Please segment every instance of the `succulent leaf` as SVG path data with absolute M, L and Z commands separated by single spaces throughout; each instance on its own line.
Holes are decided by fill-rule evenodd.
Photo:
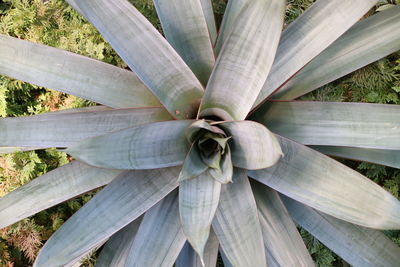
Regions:
M 217 29 L 214 12 L 212 0 L 200 0 L 205 19 L 207 24 L 211 42 L 213 47 L 214 47 L 215 44 L 218 36 Z
M 230 148 L 228 145 L 226 148 L 225 154 L 221 157 L 221 159 L 217 168 L 209 168 L 208 170 L 211 176 L 222 184 L 226 184 L 232 182 L 233 172 L 233 167 Z
M 0 145 L 28 147 L 56 147 L 61 148 L 71 146 L 79 142 L 89 138 L 102 135 L 124 129 L 155 122 L 170 120 L 171 116 L 162 108 L 139 108 L 137 109 L 126 109 L 80 112 L 67 112 L 55 113 L 51 115 L 39 115 L 26 117 L 8 118 L 0 118 Z
M 0 35 L 0 74 L 4 75 L 40 86 L 49 88 L 70 94 L 108 106 L 115 108 L 144 107 L 161 106 L 160 102 L 154 97 L 148 89 L 133 72 L 126 70 L 86 57 L 51 47 L 22 40 L 4 35 Z
M 176 260 L 181 250 L 185 243 L 186 239 L 180 223 L 178 199 L 178 191 L 175 190 L 149 210 L 145 215 L 136 235 L 133 243 L 130 248 L 125 266 L 172 266 Z
M 39 177 L 0 198 L 0 229 L 5 227 L 37 213 L 38 212 L 59 204 L 67 200 L 87 192 L 105 185 L 110 182 L 122 172 L 115 170 L 107 170 L 91 167 L 75 161 L 47 173 Z
M 224 120 L 244 120 L 251 108 L 267 78 L 271 66 L 273 62 L 283 24 L 285 1 L 281 0 L 276 1 L 268 0 L 254 0 L 249 2 L 241 13 L 236 22 L 218 57 L 216 64 L 212 73 L 200 106 L 200 117 L 215 116 L 219 117 Z
M 284 30 L 281 36 L 279 45 L 274 62 L 267 80 L 262 89 L 253 106 L 255 108 L 280 87 L 314 58 L 328 47 L 343 34 L 373 7 L 379 0 L 355 0 L 351 1 L 333 0 L 318 0 L 299 17 Z
M 201 82 L 205 86 L 206 86 L 215 63 L 215 58 L 213 50 L 212 42 L 204 12 L 203 11 L 201 0 L 188 1 L 174 0 L 153 0 L 157 13 L 162 25 L 165 36 L 168 41 L 175 50 L 182 58 Z
M 86 252 L 89 251 L 137 218 L 157 203 L 171 192 L 178 186 L 177 179 L 179 172 L 179 168 L 167 168 L 165 169 L 138 171 L 131 171 L 125 172 L 114 180 L 94 197 L 67 221 L 63 225 L 46 243 L 35 262 L 35 266 L 56 266 L 65 265 L 72 261 Z
M 260 223 L 256 204 L 246 172 L 246 170 L 235 168 L 233 178 L 233 182 L 222 186 L 220 200 L 212 226 L 220 242 L 221 247 L 232 266 L 267 266 Z
M 181 182 L 185 180 L 192 179 L 207 171 L 208 167 L 203 161 L 200 155 L 200 152 L 198 148 L 194 143 L 187 155 L 183 164 L 182 169 L 179 175 L 178 181 Z
M 358 22 L 330 46 L 303 68 L 278 91 L 273 97 L 282 100 L 292 100 L 348 74 L 356 70 L 397 51 L 400 46 L 400 6 L 395 6 Z
M 318 239 L 347 262 L 353 266 L 398 266 L 400 262 L 399 256 L 400 254 L 400 248 L 381 232 L 352 224 L 346 222 L 332 217 L 326 214 L 316 211 L 311 208 L 285 196 L 281 196 L 290 214 L 295 221 Z
M 185 267 L 189 266 L 194 267 L 203 267 L 202 263 L 198 254 L 194 250 L 187 241 L 181 252 L 175 264 L 176 267 Z M 215 267 L 217 262 L 218 254 L 219 243 L 217 238 L 212 228 L 210 232 L 209 238 L 205 247 L 204 256 L 204 267 Z
M 151 169 L 175 166 L 181 165 L 189 149 L 189 145 L 185 137 L 185 129 L 193 122 L 184 120 L 175 120 L 148 124 L 119 131 L 109 134 L 84 140 L 64 150 L 73 156 L 77 159 L 91 165 L 101 167 L 116 169 Z
M 218 126 L 225 130 L 228 135 L 232 137 L 230 143 L 230 147 L 232 155 L 232 160 L 233 166 L 250 170 L 267 168 L 276 164 L 283 155 L 279 142 L 273 133 L 272 133 L 261 124 L 251 121 L 233 121 L 231 122 L 223 122 L 218 124 Z
M 203 94 L 203 87 L 196 77 L 179 55 L 163 37 L 139 11 L 126 0 L 115 0 L 111 2 L 106 0 L 88 0 L 86 1 L 73 1 L 84 17 L 93 24 L 121 57 L 143 82 L 153 93 L 170 113 L 174 118 L 185 119 L 195 118 L 200 99 Z
M 249 176 L 288 196 L 313 208 L 340 219 L 363 226 L 376 229 L 400 229 L 400 201 L 374 182 L 355 171 L 330 158 L 311 149 L 283 137 L 279 137 L 282 148 L 286 156 L 272 167 L 264 170 L 249 171 Z
M 343 158 L 351 159 L 373 163 L 387 166 L 400 169 L 400 150 L 388 150 L 374 149 L 370 149 L 351 147 L 322 146 L 310 146 L 311 148 L 320 152 L 327 155 Z
M 179 191 L 179 211 L 183 230 L 188 240 L 194 249 L 198 254 L 203 264 L 204 262 L 204 251 L 209 235 L 211 224 L 219 202 L 221 187 L 221 183 L 215 180 L 208 172 L 205 172 L 194 179 L 186 180 L 180 182 Z
M 305 145 L 317 145 L 340 146 L 395 150 L 400 150 L 400 105 L 373 104 L 363 103 L 309 102 L 293 101 L 295 102 L 272 102 L 257 111 L 256 120 L 265 125 L 272 131 L 287 138 L 298 142 Z
M 252 188 L 257 205 L 261 227 L 263 233 L 265 250 L 266 250 L 267 261 L 270 266 L 315 266 L 315 265 L 291 217 L 285 207 L 278 193 L 274 190 L 262 184 L 252 181 Z
M 96 261 L 96 267 L 124 266 L 126 264 L 126 260 L 129 255 L 130 249 L 143 218 L 142 216 L 137 219 L 126 226 L 120 230 L 110 238 L 102 249 L 100 254 Z

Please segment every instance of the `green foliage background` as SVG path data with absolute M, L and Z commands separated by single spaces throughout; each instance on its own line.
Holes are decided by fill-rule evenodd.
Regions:
M 0 0 L 0 33 L 63 49 L 97 59 L 120 67 L 128 68 L 92 26 L 62 0 Z M 337 101 L 400 104 L 400 52 L 397 52 L 303 97 L 302 100 Z M 44 242 L 61 226 L 63 222 L 75 212 L 95 194 L 93 192 L 47 210 L 4 229 L 0 229 L 0 266 L 30 266 Z M 27 116 L 62 109 L 94 105 L 94 103 L 65 94 L 0 76 L 0 117 Z M 0 156 L 0 197 L 39 176 L 70 161 L 67 155 L 52 149 L 43 151 L 21 152 Z M 367 163 L 341 160 L 342 162 L 364 174 L 385 188 L 400 199 L 400 170 Z M 318 266 L 349 266 L 304 230 L 298 229 Z M 314 0 L 288 0 L 285 25 L 289 24 L 314 2 Z M 160 31 L 161 27 L 151 0 L 130 0 Z M 221 22 L 227 0 L 213 0 L 217 23 Z M 368 16 L 392 5 L 400 5 L 400 0 L 380 1 L 376 8 L 370 11 Z M 81 266 L 94 266 L 96 253 L 92 253 L 82 261 Z M 400 231 L 385 232 L 400 246 Z

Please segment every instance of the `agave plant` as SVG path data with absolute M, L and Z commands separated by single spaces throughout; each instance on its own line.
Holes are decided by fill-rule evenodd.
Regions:
M 301 102 L 293 100 L 357 69 L 399 50 L 400 46 L 400 7 L 394 7 L 360 20 L 378 1 L 374 0 L 319 0 L 283 30 L 285 0 L 230 0 L 221 27 L 217 31 L 210 0 L 153 0 L 166 37 L 164 38 L 127 0 L 66 0 L 93 24 L 133 71 L 126 70 L 78 55 L 6 36 L 0 36 L 0 74 L 79 96 L 102 104 L 96 107 L 55 112 L 29 117 L 5 118 L 0 121 L 0 144 L 3 152 L 57 147 L 72 155 L 77 160 L 37 178 L 0 199 L 0 227 L 4 227 L 59 203 L 105 185 L 101 191 L 65 223 L 46 243 L 35 262 L 35 266 L 69 266 L 87 253 L 105 243 L 96 265 L 104 266 L 215 266 L 219 250 L 227 266 L 314 266 L 313 262 L 296 228 L 299 224 L 353 266 L 400 266 L 400 249 L 378 230 L 400 229 L 400 202 L 374 182 L 324 154 L 378 163 L 400 168 L 400 106 L 354 103 Z

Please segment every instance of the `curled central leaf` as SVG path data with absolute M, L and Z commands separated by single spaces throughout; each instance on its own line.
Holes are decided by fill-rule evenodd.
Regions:
M 194 178 L 207 171 L 208 171 L 211 176 L 218 181 L 225 184 L 231 181 L 232 177 L 233 168 L 230 150 L 229 147 L 228 142 L 231 137 L 226 134 L 222 129 L 211 125 L 204 120 L 199 120 L 190 125 L 186 132 L 186 136 L 191 145 L 191 148 L 185 160 L 179 179 L 181 181 Z

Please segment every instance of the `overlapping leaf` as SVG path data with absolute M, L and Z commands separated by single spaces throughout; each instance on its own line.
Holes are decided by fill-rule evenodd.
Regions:
M 104 247 L 103 247 L 99 256 L 96 260 L 96 267 L 124 266 L 129 255 L 130 249 L 135 238 L 138 229 L 142 220 L 142 217 L 140 217 L 129 224 L 116 233 L 109 239 Z
M 70 147 L 65 151 L 73 156 L 77 159 L 90 165 L 107 168 L 120 169 L 148 169 L 168 167 L 181 165 L 189 149 L 189 144 L 185 137 L 185 130 L 193 121 L 181 120 L 179 121 L 170 121 L 154 123 L 127 129 L 82 141 Z
M 149 210 L 144 217 L 128 255 L 125 267 L 126 266 L 163 266 L 167 267 L 173 265 L 185 243 L 186 239 L 181 226 L 179 217 L 178 192 L 174 191 Z
M 400 150 L 400 105 L 353 103 L 306 102 L 273 102 L 268 105 L 266 105 L 255 114 L 255 119 L 265 125 L 274 132 L 303 144 L 308 145 L 347 146 L 364 148 Z
M 200 258 L 187 241 L 182 249 L 178 258 L 175 264 L 176 267 L 188 267 L 186 266 L 195 267 L 215 267 L 217 262 L 219 243 L 217 238 L 213 230 L 211 229 L 208 241 L 207 241 L 204 252 L 204 266 L 203 266 Z
M 67 264 L 79 256 L 87 252 L 133 221 L 166 196 L 178 186 L 176 177 L 179 175 L 179 167 L 146 171 L 129 171 L 125 172 L 115 179 L 76 213 L 48 240 L 38 256 L 34 266 L 58 266 Z
M 313 261 L 297 229 L 280 198 L 278 192 L 259 183 L 253 182 L 252 187 L 257 204 L 262 232 L 263 232 L 264 244 L 266 251 L 267 261 L 270 266 L 314 266 Z
M 228 184 L 223 186 L 221 190 L 220 202 L 212 225 L 220 243 L 221 247 L 225 253 L 230 263 L 234 266 L 266 266 L 266 260 L 260 223 L 259 221 L 257 208 L 247 175 L 245 170 L 235 169 L 234 172 L 233 183 Z
M 0 74 L 4 75 L 40 86 L 42 86 L 70 94 L 105 105 L 116 108 L 160 106 L 160 103 L 134 73 L 96 60 L 58 49 L 22 40 L 7 36 L 0 35 Z
M 400 6 L 396 6 L 388 9 L 359 22 L 319 55 L 315 58 L 281 88 L 274 96 L 274 98 L 285 100 L 291 100 L 305 94 L 356 70 L 390 54 L 399 50 L 400 46 Z
M 138 126 L 143 124 L 161 121 L 170 120 L 171 116 L 162 108 L 145 108 L 141 109 L 128 109 L 79 112 L 58 112 L 34 116 L 11 118 L 0 118 L 0 146 L 41 147 L 67 147 L 85 139 L 127 128 Z
M 233 166 L 248 169 L 258 169 L 267 168 L 275 164 L 283 155 L 278 141 L 274 135 L 269 130 L 258 123 L 250 121 L 234 121 L 232 122 L 224 122 L 217 125 L 226 131 L 227 135 L 232 137 L 229 145 L 231 149 Z
M 399 266 L 400 262 L 400 248 L 387 237 L 382 232 L 362 227 L 342 221 L 317 211 L 291 199 L 283 196 L 283 200 L 291 215 L 296 222 L 322 242 L 347 262 L 353 266 L 357 266 L 361 267 L 368 266 L 388 266 L 392 267 Z
M 371 8 L 379 1 L 375 0 L 355 0 L 351 1 L 333 0 L 318 0 L 299 17 L 286 28 L 282 35 L 273 66 L 266 82 L 253 107 L 256 107 L 287 81 L 314 58 L 328 47 L 360 19 Z
M 206 18 L 203 9 L 201 0 L 188 1 L 174 0 L 153 0 L 167 40 L 183 59 L 204 86 L 206 86 L 214 65 L 215 61 L 211 37 L 207 22 L 211 23 L 214 18 Z M 208 8 L 206 11 L 211 12 Z M 207 1 L 211 4 L 210 0 Z
M 216 23 L 214 13 L 212 4 L 212 0 L 200 0 L 208 28 L 209 33 L 212 44 L 212 46 L 214 46 L 216 42 L 217 36 L 218 36 Z
M 257 180 L 290 197 L 311 207 L 338 218 L 352 223 L 371 228 L 380 229 L 396 229 L 400 228 L 400 201 L 382 188 L 367 178 L 357 172 L 326 156 L 306 147 L 282 137 L 279 138 L 285 156 L 277 164 L 270 168 L 256 171 L 250 171 L 249 175 Z
M 219 55 L 215 67 L 213 71 L 200 107 L 200 117 L 216 116 L 224 120 L 241 120 L 245 119 L 262 87 L 266 80 L 271 66 L 272 65 L 282 29 L 285 1 L 281 0 L 277 1 L 265 0 L 254 0 L 249 3 L 243 11 L 234 26 Z
M 41 211 L 87 192 L 105 185 L 110 182 L 122 172 L 115 170 L 108 170 L 91 167 L 75 161 L 54 170 L 37 178 L 0 198 L 0 229 Z
M 195 178 L 187 180 L 181 182 L 179 188 L 179 212 L 182 224 L 183 230 L 188 240 L 194 249 L 199 255 L 202 262 L 204 262 L 204 251 L 208 239 L 212 221 L 218 205 L 221 191 L 221 183 L 217 181 L 207 172 L 206 172 Z
M 400 150 L 389 150 L 369 149 L 353 147 L 346 147 L 324 146 L 312 146 L 310 147 L 322 153 L 332 156 L 351 159 L 364 161 L 378 164 L 400 169 Z
M 79 9 L 82 14 L 95 26 L 121 57 L 138 76 L 143 82 L 154 94 L 172 115 L 181 119 L 194 118 L 197 113 L 197 108 L 203 93 L 203 88 L 199 81 L 182 59 L 161 35 L 142 14 L 126 0 L 115 0 L 111 2 L 106 0 L 89 0 L 85 1 L 72 1 Z

